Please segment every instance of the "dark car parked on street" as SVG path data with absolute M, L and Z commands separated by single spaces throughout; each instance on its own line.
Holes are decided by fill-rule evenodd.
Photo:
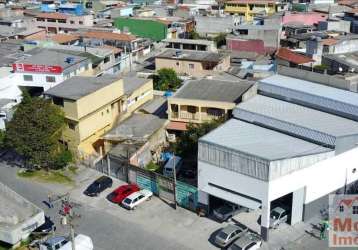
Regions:
M 113 181 L 110 177 L 106 176 L 102 176 L 96 180 L 91 184 L 90 184 L 84 192 L 85 195 L 92 197 L 97 196 L 106 189 L 112 187 L 113 183 Z
M 43 224 L 34 230 L 34 233 L 45 234 L 47 234 L 56 231 L 56 227 L 54 223 L 50 218 L 51 217 L 45 216 L 45 220 L 44 224 Z

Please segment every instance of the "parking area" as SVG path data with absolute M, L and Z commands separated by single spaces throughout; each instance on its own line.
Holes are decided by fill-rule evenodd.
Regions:
M 218 249 L 208 241 L 209 235 L 220 227 L 219 223 L 207 218 L 198 216 L 194 213 L 178 206 L 176 210 L 169 204 L 155 196 L 150 200 L 139 205 L 136 210 L 128 210 L 107 200 L 107 196 L 120 185 L 127 184 L 124 182 L 113 178 L 113 184 L 112 188 L 107 189 L 101 193 L 98 197 L 89 197 L 83 194 L 83 191 L 97 178 L 102 175 L 96 171 L 88 170 L 91 174 L 84 178 L 77 187 L 70 192 L 71 199 L 77 202 L 88 205 L 94 209 L 107 213 L 122 220 L 137 224 L 145 230 L 164 236 L 167 238 L 180 243 L 188 247 L 188 249 Z
M 180 207 L 175 210 L 171 205 L 155 196 L 149 201 L 145 201 L 135 210 L 128 210 L 107 200 L 106 196 L 119 186 L 127 183 L 114 178 L 112 188 L 106 190 L 97 197 L 89 197 L 83 194 L 85 188 L 101 175 L 98 171 L 88 170 L 92 174 L 85 179 L 81 181 L 81 184 L 71 191 L 71 198 L 99 210 L 129 222 L 138 224 L 145 229 L 160 234 L 165 234 L 165 237 L 177 241 L 191 249 L 219 249 L 213 242 L 215 235 L 220 229 L 228 224 L 240 223 L 248 227 L 251 231 L 260 232 L 260 210 L 239 213 L 230 220 L 226 222 L 220 223 L 210 218 L 200 217 L 194 213 Z M 292 226 L 285 223 L 280 225 L 278 229 L 270 230 L 270 244 L 264 243 L 262 249 L 278 250 L 286 246 L 284 249 L 327 249 L 327 242 L 318 240 L 305 232 L 311 228 L 310 224 L 302 222 Z
M 108 201 L 106 197 L 109 193 L 124 182 L 114 179 L 113 187 L 106 190 L 97 197 L 87 197 L 83 193 L 87 186 L 102 174 L 91 169 L 81 167 L 75 179 L 76 187 L 66 187 L 59 185 L 32 182 L 16 177 L 16 168 L 3 168 L 0 181 L 9 186 L 14 190 L 39 206 L 45 209 L 47 214 L 54 218 L 58 209 L 47 209 L 43 202 L 49 192 L 53 194 L 62 194 L 69 192 L 73 201 L 82 205 L 79 211 L 83 217 L 78 222 L 77 231 L 93 237 L 96 249 L 103 250 L 113 250 L 119 243 L 124 249 L 171 249 L 175 250 L 194 249 L 198 250 L 205 249 L 220 249 L 211 243 L 216 232 L 228 224 L 233 224 L 237 221 L 255 231 L 259 231 L 259 225 L 257 221 L 261 211 L 243 212 L 235 216 L 231 221 L 220 223 L 210 218 L 198 216 L 194 213 L 180 207 L 176 210 L 157 197 L 153 197 L 150 201 L 142 203 L 135 211 L 129 211 Z M 277 229 L 270 231 L 270 244 L 264 243 L 261 249 L 277 250 L 283 249 L 316 249 L 320 250 L 327 249 L 327 242 L 318 239 L 304 232 L 312 227 L 309 223 L 300 223 L 294 226 L 283 224 Z M 66 230 L 61 225 L 57 224 L 58 228 L 57 233 L 62 235 Z M 162 243 L 160 248 L 158 241 Z M 56 223 L 60 222 L 57 217 Z M 147 245 L 143 248 L 143 244 Z

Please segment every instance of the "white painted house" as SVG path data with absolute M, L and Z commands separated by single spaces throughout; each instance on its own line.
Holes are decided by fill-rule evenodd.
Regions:
M 13 68 L 14 74 L 19 86 L 35 88 L 43 88 L 42 92 L 45 91 L 71 77 L 83 73 L 92 67 L 91 61 L 86 57 L 79 56 L 68 53 L 44 49 L 35 49 L 28 52 L 33 54 L 29 57 L 18 61 L 13 64 Z

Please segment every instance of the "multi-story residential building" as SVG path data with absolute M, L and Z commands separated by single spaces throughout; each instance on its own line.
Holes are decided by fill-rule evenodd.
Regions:
M 315 60 L 317 64 L 321 64 L 322 55 L 329 54 L 336 54 L 353 52 L 358 50 L 358 35 L 353 34 L 344 35 L 336 36 L 332 38 L 323 39 L 314 37 L 306 42 L 306 54 L 311 57 Z
M 192 50 L 203 51 L 216 52 L 217 50 L 214 41 L 207 40 L 193 39 L 166 39 L 162 41 L 167 44 L 166 47 L 169 48 L 184 50 Z
M 32 56 L 19 60 L 12 64 L 14 75 L 19 86 L 26 87 L 37 93 L 41 93 L 72 77 L 78 75 L 92 74 L 92 63 L 90 59 L 86 57 L 78 56 L 68 53 L 45 49 L 38 48 L 33 50 L 28 51 L 27 54 L 33 55 Z
M 213 37 L 216 36 L 221 33 L 231 33 L 235 27 L 241 23 L 243 21 L 244 17 L 237 16 L 233 15 L 227 15 L 216 17 L 218 16 L 202 16 L 198 15 L 194 17 L 196 25 L 195 29 L 197 33 L 201 36 Z
M 201 51 L 168 49 L 155 57 L 155 64 L 156 70 L 163 68 L 171 68 L 175 70 L 178 74 L 183 75 L 187 75 L 197 77 L 214 74 L 218 72 L 222 72 L 228 70 L 230 66 L 230 57 L 229 55 L 211 52 Z
M 90 155 L 100 156 L 105 150 L 101 136 L 111 129 L 113 125 L 118 123 L 127 118 L 140 106 L 153 98 L 153 85 L 151 79 L 147 79 L 127 76 L 122 79 L 114 76 L 105 74 L 99 77 L 89 77 L 77 76 L 67 80 L 45 92 L 45 95 L 51 97 L 54 103 L 62 107 L 64 111 L 67 122 L 67 126 L 64 130 L 62 140 L 65 145 L 72 150 L 77 153 L 79 157 L 86 157 Z
M 182 38 L 187 37 L 188 34 L 195 29 L 195 22 L 191 19 L 185 19 L 178 17 L 159 17 L 149 17 L 148 18 L 142 17 L 135 17 L 129 18 L 125 17 L 117 18 L 114 22 L 115 27 L 121 30 L 127 30 L 133 34 L 138 35 L 136 36 L 147 38 L 157 42 L 162 40 L 166 38 Z
M 351 21 L 343 20 L 336 18 L 330 18 L 332 19 L 328 19 L 325 21 L 319 21 L 318 26 L 318 30 L 337 31 L 349 33 L 350 31 L 351 25 Z
M 282 29 L 280 25 L 239 25 L 233 31 L 234 35 L 230 35 L 226 37 L 227 44 L 227 48 L 233 51 L 240 51 L 255 52 L 259 54 L 271 53 L 275 51 L 279 47 Z
M 190 80 L 183 84 L 183 85 L 173 96 L 168 98 L 168 118 L 171 122 L 168 127 L 175 127 L 177 122 L 186 123 L 200 123 L 210 121 L 214 119 L 223 118 L 228 119 L 231 115 L 231 113 L 235 106 L 242 101 L 249 99 L 252 96 L 256 94 L 256 88 L 253 82 L 243 80 L 229 81 L 202 79 L 200 80 Z
M 345 12 L 345 14 L 343 18 L 344 20 L 349 21 L 351 22 L 350 31 L 351 32 L 357 34 L 358 34 L 358 9 L 356 8 Z
M 151 43 L 148 39 L 139 38 L 133 35 L 124 33 L 120 33 L 101 31 L 89 31 L 82 34 L 84 38 L 85 43 L 90 46 L 96 47 L 97 46 L 102 46 L 107 45 L 122 49 L 125 54 L 130 53 L 132 60 L 138 60 L 139 56 L 141 56 L 149 53 L 151 49 Z
M 244 16 L 246 21 L 252 21 L 256 15 L 271 15 L 277 12 L 280 5 L 280 4 L 273 0 L 261 1 L 263 0 L 230 0 L 225 2 L 225 5 L 224 12 L 232 14 L 236 14 L 240 16 Z
M 77 31 L 82 28 L 88 28 L 93 26 L 93 15 L 72 15 L 61 13 L 42 13 L 35 16 L 36 22 L 35 20 L 35 25 L 39 28 L 44 28 L 49 33 L 59 33 L 63 32 L 66 33 L 70 32 Z
M 123 80 L 113 76 L 107 75 L 100 77 L 83 77 L 77 76 L 67 80 L 45 92 L 45 95 L 52 98 L 53 103 L 63 108 L 65 115 L 67 126 L 64 130 L 62 138 L 62 143 L 80 157 L 85 157 L 96 153 L 100 155 L 103 149 L 101 144 L 93 146 L 99 140 L 100 136 L 110 129 L 123 111 L 123 97 L 124 93 Z
M 130 114 L 148 101 L 153 99 L 153 82 L 151 79 L 141 78 L 133 76 L 126 76 L 124 77 L 123 78 L 124 88 L 125 100 L 126 98 L 125 106 L 124 110 L 128 113 Z
M 350 73 L 357 73 L 358 71 L 358 50 L 356 51 L 347 53 L 337 54 L 327 54 L 322 56 L 322 64 L 328 66 L 328 68 L 331 72 L 335 74 Z

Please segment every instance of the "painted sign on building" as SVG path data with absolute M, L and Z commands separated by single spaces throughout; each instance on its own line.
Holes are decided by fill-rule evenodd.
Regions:
M 44 65 L 30 64 L 16 63 L 12 65 L 14 72 L 27 72 L 42 73 L 46 73 L 59 74 L 63 72 L 63 68 L 60 66 L 50 66 Z

